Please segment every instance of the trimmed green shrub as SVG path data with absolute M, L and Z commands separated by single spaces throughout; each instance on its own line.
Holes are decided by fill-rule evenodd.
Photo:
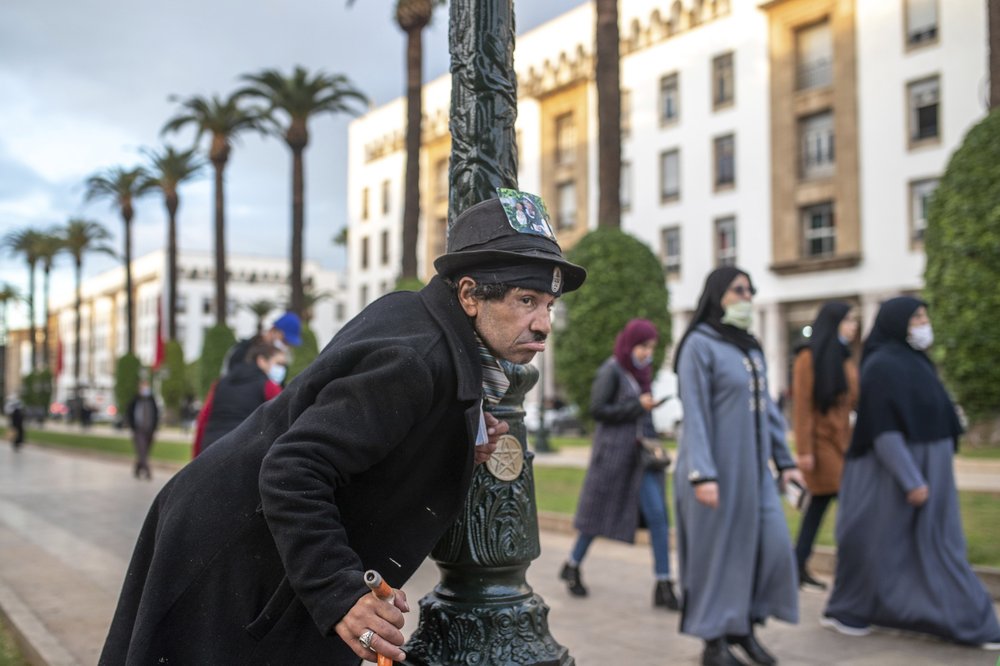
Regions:
M 654 367 L 661 367 L 666 347 L 671 343 L 671 320 L 668 308 L 669 297 L 660 261 L 643 242 L 615 228 L 599 228 L 585 236 L 568 254 L 568 259 L 588 269 L 588 277 L 582 288 L 562 297 L 566 312 L 565 329 L 554 334 L 554 346 L 557 377 L 567 396 L 588 418 L 590 389 L 598 368 L 612 353 L 616 336 L 630 319 L 642 317 L 650 320 L 657 326 L 661 336 L 654 357 Z
M 426 285 L 418 278 L 412 277 L 410 278 L 402 278 L 398 279 L 394 288 L 394 291 L 419 291 Z
M 124 416 L 126 409 L 138 392 L 138 386 L 142 369 L 140 360 L 133 354 L 126 354 L 119 358 L 116 364 L 114 393 L 119 415 Z
M 185 366 L 183 350 L 181 344 L 175 340 L 169 340 L 165 346 L 165 354 L 160 391 L 166 408 L 174 411 L 178 410 L 187 392 L 186 366 Z
M 51 401 L 52 387 L 52 373 L 48 370 L 40 370 L 28 374 L 23 378 L 22 399 L 23 403 L 27 406 L 42 408 L 47 416 Z
M 212 384 L 220 375 L 226 353 L 236 341 L 235 335 L 229 327 L 222 325 L 215 325 L 206 331 L 200 360 L 198 393 L 204 398 Z
M 995 323 L 1000 307 L 1000 149 L 1000 112 L 995 111 L 968 132 L 962 144 L 952 156 L 930 204 L 925 240 L 927 260 L 925 275 L 925 294 L 935 332 L 934 353 L 950 389 L 970 419 L 979 420 L 1000 413 L 1000 364 L 991 362 L 1000 355 L 1000 337 L 996 334 Z
M 292 358 L 287 375 L 286 383 L 302 372 L 319 354 L 317 339 L 315 334 L 307 324 L 302 327 L 301 333 L 302 341 L 298 347 L 292 348 Z

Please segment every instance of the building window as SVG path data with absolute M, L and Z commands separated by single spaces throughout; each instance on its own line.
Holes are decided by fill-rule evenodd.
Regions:
M 576 223 L 576 186 L 575 181 L 567 181 L 557 185 L 557 198 L 558 204 L 557 229 L 566 229 L 573 228 Z
M 828 86 L 832 84 L 833 44 L 829 21 L 825 21 L 797 30 L 795 35 L 796 49 L 796 67 L 797 89 L 802 90 Z
M 176 313 L 181 314 L 186 313 L 187 309 L 187 298 L 185 294 L 178 292 L 176 296 Z
M 443 201 L 448 199 L 449 189 L 449 159 L 445 158 L 437 161 L 434 170 L 434 195 L 436 201 Z
M 361 255 L 360 259 L 361 269 L 367 269 L 369 265 L 369 238 L 364 236 L 361 240 Z
M 382 215 L 388 214 L 390 207 L 391 184 L 390 180 L 387 179 L 382 182 L 381 191 L 381 209 Z
M 802 179 L 810 179 L 828 177 L 833 175 L 835 162 L 834 141 L 834 122 L 833 113 L 828 110 L 823 112 L 808 116 L 800 119 L 798 125 L 799 152 L 800 158 L 799 172 Z
M 733 134 L 714 138 L 714 182 L 716 190 L 735 186 L 735 139 Z
M 567 166 L 571 165 L 575 162 L 576 144 L 576 132 L 575 121 L 572 113 L 567 113 L 557 117 L 555 121 L 556 155 L 556 165 Z
M 808 206 L 801 209 L 802 237 L 803 243 L 802 251 L 804 257 L 813 258 L 832 256 L 835 252 L 836 231 L 835 227 L 834 210 L 832 201 L 819 204 Z
M 937 0 L 904 0 L 905 25 L 907 45 L 911 47 L 931 43 L 937 40 L 938 25 Z
M 212 312 L 212 299 L 207 297 L 202 299 L 202 314 L 206 315 L 210 315 Z
M 389 247 L 390 244 L 389 239 L 389 233 L 387 230 L 381 232 L 381 262 L 383 266 L 388 265 L 390 256 Z
M 680 195 L 680 191 L 679 187 L 680 177 L 679 150 L 675 149 L 661 153 L 660 158 L 660 184 L 661 202 L 669 201 L 678 199 Z
M 360 304 L 362 308 L 368 304 L 369 300 L 369 285 L 361 285 L 359 294 L 360 300 Z
M 341 322 L 345 319 L 346 315 L 346 310 L 344 302 L 337 302 L 335 305 L 335 319 L 337 322 Z
M 631 206 L 632 174 L 631 163 L 623 161 L 621 164 L 620 175 L 620 206 L 622 211 L 627 211 Z
M 679 119 L 680 102 L 679 93 L 679 81 L 677 73 L 673 73 L 660 78 L 659 106 L 660 125 L 664 125 L 675 122 Z
M 931 199 L 938 185 L 938 179 L 933 178 L 910 182 L 909 186 L 910 194 L 910 222 L 911 240 L 916 243 L 923 241 L 927 225 L 927 215 Z
M 620 119 L 621 137 L 624 139 L 630 136 L 631 130 L 632 98 L 631 91 L 623 88 L 620 92 Z
M 681 232 L 679 226 L 672 226 L 661 229 L 661 255 L 663 262 L 663 268 L 668 277 L 680 275 L 681 265 Z
M 920 81 L 909 83 L 907 87 L 909 104 L 909 133 L 911 145 L 925 141 L 939 139 L 939 77 L 934 76 Z
M 737 255 L 736 238 L 736 221 L 735 217 L 729 216 L 715 220 L 715 257 L 717 266 L 732 266 L 736 264 Z
M 361 202 L 361 219 L 365 220 L 369 219 L 369 205 L 370 193 L 369 188 L 365 187 L 362 191 Z
M 713 109 L 718 109 L 733 104 L 735 95 L 734 86 L 734 71 L 733 52 L 728 52 L 715 57 L 712 63 L 712 81 Z

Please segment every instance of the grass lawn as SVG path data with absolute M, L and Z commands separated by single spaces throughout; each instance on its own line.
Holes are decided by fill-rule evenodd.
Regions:
M 959 496 L 964 528 L 966 535 L 969 560 L 974 564 L 1000 568 L 1000 494 L 966 491 L 960 491 Z M 538 510 L 572 515 L 576 508 L 579 492 L 585 473 L 585 469 L 536 466 L 534 470 Z M 836 517 L 836 502 L 829 507 L 815 543 L 834 547 L 833 533 Z M 793 543 L 797 536 L 801 519 L 800 514 L 785 504 L 785 510 Z M 668 506 L 673 524 L 673 503 L 669 501 Z
M 109 437 L 92 435 L 81 433 L 69 433 L 50 431 L 42 429 L 28 429 L 26 433 L 26 440 L 31 443 L 60 446 L 70 448 L 84 449 L 116 454 L 132 456 L 134 453 L 130 437 L 126 435 Z M 170 462 L 188 462 L 191 458 L 191 444 L 174 442 L 154 442 L 150 457 L 155 460 Z
M 0 666 L 27 666 L 28 662 L 24 658 L 19 651 L 8 626 L 5 622 L 0 622 Z
M 995 447 L 979 448 L 974 449 L 967 447 L 960 447 L 957 455 L 962 458 L 975 459 L 985 459 L 1000 460 L 1000 446 Z

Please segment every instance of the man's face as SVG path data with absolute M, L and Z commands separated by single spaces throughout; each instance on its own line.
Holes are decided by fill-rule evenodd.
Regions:
M 481 339 L 495 356 L 519 364 L 528 363 L 537 353 L 545 350 L 545 341 L 551 330 L 551 311 L 556 300 L 555 296 L 543 292 L 517 287 L 510 290 L 502 300 L 479 300 L 468 292 L 476 284 L 471 278 L 463 277 L 459 284 L 460 301 L 466 314 L 474 319 L 474 326 Z

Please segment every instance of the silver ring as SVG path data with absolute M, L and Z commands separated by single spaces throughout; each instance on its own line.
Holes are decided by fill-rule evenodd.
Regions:
M 371 644 L 376 635 L 374 631 L 369 629 L 359 636 L 359 642 L 367 649 L 374 652 L 374 649 Z

